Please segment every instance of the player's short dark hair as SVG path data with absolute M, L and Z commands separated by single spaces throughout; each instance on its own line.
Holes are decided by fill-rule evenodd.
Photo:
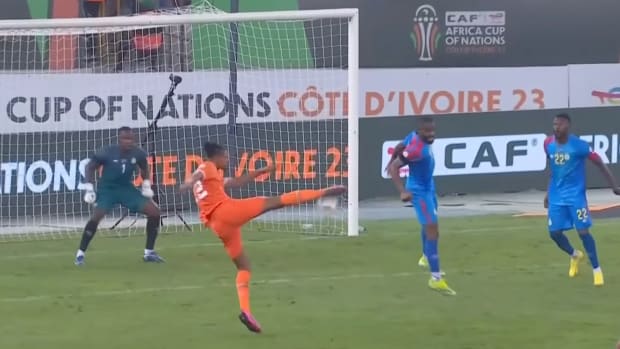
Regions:
M 207 141 L 204 145 L 204 151 L 205 151 L 208 158 L 211 158 L 224 152 L 226 149 L 222 146 L 216 143 L 208 142 Z
M 428 116 L 422 116 L 424 117 L 419 117 L 418 120 L 417 125 L 418 129 L 424 126 L 425 125 L 434 123 L 434 119 L 432 117 Z
M 569 122 L 570 123 L 572 122 L 571 117 L 566 113 L 560 113 L 555 116 L 556 118 L 563 119 Z
M 123 126 L 118 129 L 118 134 L 119 134 L 123 132 L 132 132 L 132 128 L 131 128 L 127 126 Z

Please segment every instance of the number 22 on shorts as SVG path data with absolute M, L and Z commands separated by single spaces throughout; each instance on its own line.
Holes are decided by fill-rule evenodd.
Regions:
M 576 212 L 578 220 L 582 221 L 586 221 L 588 218 L 588 212 L 587 208 L 583 207 L 585 208 L 577 209 Z

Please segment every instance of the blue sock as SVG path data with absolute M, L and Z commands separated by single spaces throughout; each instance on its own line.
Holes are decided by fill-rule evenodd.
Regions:
M 552 240 L 556 243 L 558 247 L 567 253 L 571 256 L 573 255 L 574 251 L 574 249 L 570 243 L 570 242 L 562 231 L 558 231 L 560 232 L 554 232 L 550 233 L 550 236 Z
M 580 237 L 582 241 L 584 248 L 586 251 L 590 260 L 591 264 L 594 269 L 599 267 L 599 265 L 595 241 L 593 237 L 590 233 L 585 233 L 587 234 L 579 234 Z
M 425 240 L 424 253 L 428 260 L 429 266 L 431 273 L 440 273 L 440 267 L 438 251 L 438 240 Z
M 426 230 L 424 226 L 422 226 L 421 229 L 421 246 L 423 254 L 426 255 L 424 252 L 425 248 L 426 238 Z

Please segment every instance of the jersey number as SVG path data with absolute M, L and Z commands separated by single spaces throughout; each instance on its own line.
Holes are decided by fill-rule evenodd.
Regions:
M 207 197 L 208 193 L 204 188 L 201 182 L 196 182 L 194 185 L 194 189 L 195 197 L 199 200 L 201 200 Z
M 569 158 L 568 154 L 562 153 L 555 153 L 554 156 L 554 161 L 556 165 L 564 165 Z
M 126 168 L 126 164 L 123 163 L 122 166 L 122 172 L 124 175 Z
M 586 221 L 588 218 L 588 212 L 587 208 L 580 208 L 582 209 L 577 209 L 576 212 L 578 220 L 582 221 Z

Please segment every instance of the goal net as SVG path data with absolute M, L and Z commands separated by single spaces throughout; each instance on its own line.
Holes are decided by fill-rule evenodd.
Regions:
M 82 202 L 85 167 L 91 155 L 100 148 L 117 142 L 117 128 L 128 125 L 135 130 L 137 143 L 147 151 L 158 202 L 163 216 L 162 233 L 198 229 L 197 207 L 191 195 L 178 193 L 179 186 L 203 160 L 202 146 L 206 140 L 226 146 L 232 158 L 228 175 L 235 176 L 275 163 L 275 173 L 248 186 L 231 192 L 232 197 L 274 196 L 293 190 L 325 187 L 337 184 L 350 185 L 349 194 L 333 206 L 310 204 L 270 212 L 250 224 L 259 229 L 300 233 L 357 235 L 357 65 L 357 10 L 225 13 L 206 3 L 198 7 L 126 17 L 0 21 L 0 104 L 7 117 L 0 128 L 0 241 L 62 238 L 79 235 L 94 208 Z M 138 213 L 117 207 L 100 224 L 100 234 L 143 234 L 146 219 Z

